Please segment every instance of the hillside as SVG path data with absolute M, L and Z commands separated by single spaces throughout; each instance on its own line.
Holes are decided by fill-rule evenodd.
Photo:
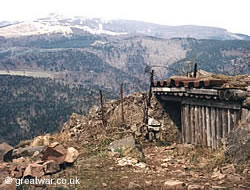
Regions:
M 250 142 L 246 127 L 250 123 L 249 116 L 245 124 L 238 127 L 230 133 L 230 137 L 225 145 L 225 149 L 221 148 L 214 150 L 200 145 L 184 144 L 180 142 L 181 136 L 174 123 L 173 115 L 163 110 L 165 106 L 161 105 L 155 97 L 151 99 L 152 110 L 150 115 L 163 118 L 166 125 L 154 126 L 155 133 L 162 133 L 158 139 L 150 139 L 151 128 L 144 122 L 146 97 L 146 93 L 138 93 L 124 97 L 125 122 L 122 124 L 120 112 L 121 100 L 108 101 L 104 105 L 107 127 L 103 126 L 100 107 L 93 106 L 87 115 L 73 113 L 59 133 L 43 135 L 27 141 L 23 141 L 18 145 L 11 148 L 10 154 L 2 153 L 3 157 L 14 157 L 12 161 L 0 163 L 2 178 L 0 178 L 0 188 L 7 189 L 9 185 L 3 184 L 6 176 L 19 179 L 31 179 L 35 178 L 44 179 L 64 179 L 68 181 L 72 179 L 78 179 L 79 183 L 72 183 L 62 184 L 58 182 L 52 183 L 40 183 L 40 185 L 16 183 L 18 185 L 17 189 L 84 189 L 102 189 L 106 190 L 115 189 L 143 189 L 147 190 L 158 189 L 239 189 L 246 190 L 249 185 L 249 152 L 247 152 Z M 164 130 L 165 126 L 169 130 Z
M 250 45 L 249 41 L 235 41 L 227 40 L 229 41 L 209 40 L 203 40 L 197 41 L 190 38 L 189 43 L 190 49 L 187 51 L 186 58 L 176 62 L 170 67 L 176 70 L 183 70 L 186 66 L 186 61 L 190 61 L 198 63 L 198 67 L 202 69 L 213 73 L 230 75 L 249 74 L 249 65 L 250 61 L 249 59 L 250 49 Z M 176 71 L 175 74 L 179 74 Z
M 86 87 L 79 85 L 72 85 L 46 78 L 38 78 L 19 76 L 0 75 L 0 123 L 1 127 L 0 136 L 0 141 L 4 141 L 13 145 L 17 144 L 20 140 L 29 139 L 40 134 L 49 133 L 59 130 L 63 124 L 73 112 L 84 114 L 88 112 L 89 108 L 93 105 L 98 103 L 99 95 L 98 87 L 90 84 Z M 105 91 L 104 94 L 107 97 L 115 97 Z
M 161 77 L 166 77 L 175 74 L 174 70 L 179 69 L 186 61 L 190 61 L 198 63 L 199 68 L 210 72 L 227 74 L 243 74 L 248 72 L 248 59 L 250 48 L 250 42 L 239 40 L 222 41 L 216 40 L 203 40 L 175 38 L 169 40 L 151 37 L 131 37 L 123 39 L 119 39 L 108 37 L 99 37 L 95 35 L 86 34 L 88 35 L 77 35 L 69 38 L 57 35 L 47 36 L 42 35 L 38 37 L 34 36 L 10 39 L 3 39 L 0 45 L 0 69 L 5 71 L 10 70 L 33 70 L 57 72 L 67 71 L 80 72 L 90 72 L 98 73 L 104 71 L 107 78 L 111 73 L 122 73 L 123 78 L 132 78 L 125 75 L 127 75 L 142 79 L 145 68 L 149 66 L 153 67 Z M 107 79 L 105 85 L 107 81 L 112 82 L 112 79 Z M 167 68 L 172 64 L 169 71 Z M 235 67 L 238 72 L 235 73 Z

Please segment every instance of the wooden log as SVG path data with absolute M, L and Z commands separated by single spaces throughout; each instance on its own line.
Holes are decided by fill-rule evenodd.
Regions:
M 203 105 L 201 110 L 202 112 L 202 132 L 203 140 L 202 144 L 205 146 L 207 146 L 207 142 L 206 127 L 206 110 L 204 106 Z
M 214 99 L 209 99 L 211 100 L 205 99 L 198 99 L 198 100 L 194 98 L 185 98 L 182 101 L 183 104 L 196 105 L 208 107 L 215 107 L 219 108 L 230 109 L 241 110 L 241 104 L 237 102 L 229 102 L 231 103 L 220 101 L 214 101 Z M 189 90 L 188 92 L 192 92 L 193 97 L 195 93 L 194 91 L 193 91 L 194 89 L 191 91 Z M 189 96 L 191 97 L 191 95 Z M 217 93 L 216 94 L 217 96 Z
M 215 108 L 211 108 L 211 145 L 214 150 L 216 148 L 215 141 L 216 135 L 215 137 L 216 133 L 215 134 L 216 127 L 216 119 L 215 115 L 216 117 L 215 112 Z
M 211 144 L 211 124 L 210 117 L 211 111 L 209 107 L 206 107 L 206 124 L 207 138 L 207 146 L 209 146 L 210 148 Z

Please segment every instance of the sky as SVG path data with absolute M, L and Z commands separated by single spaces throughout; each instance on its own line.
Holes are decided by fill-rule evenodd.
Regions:
M 2 0 L 0 4 L 0 21 L 32 20 L 38 18 L 44 17 L 50 13 L 55 13 L 62 14 L 66 16 L 77 16 L 94 17 L 112 19 L 126 19 L 143 21 L 173 26 L 180 25 L 193 25 L 210 26 L 224 28 L 231 32 L 250 35 L 250 0 Z

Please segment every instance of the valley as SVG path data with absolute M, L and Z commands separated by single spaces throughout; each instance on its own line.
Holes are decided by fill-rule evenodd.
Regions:
M 241 74 L 249 74 L 249 63 L 250 41 L 237 37 L 233 39 L 232 34 L 226 33 L 223 29 L 190 26 L 176 27 L 162 26 L 134 21 L 106 21 L 101 19 L 63 18 L 57 15 L 51 15 L 47 18 L 39 19 L 28 24 L 24 23 L 13 23 L 9 25 L 3 25 L 0 29 L 0 61 L 1 97 L 10 103 L 0 102 L 5 110 L 0 116 L 2 131 L 9 130 L 9 137 L 1 135 L 2 140 L 16 144 L 20 140 L 29 138 L 39 134 L 59 130 L 63 123 L 72 112 L 85 114 L 92 105 L 99 105 L 99 89 L 106 92 L 105 99 L 119 98 L 120 84 L 124 83 L 124 95 L 142 91 L 147 91 L 149 87 L 149 70 L 155 70 L 155 79 L 163 80 L 173 75 L 182 75 L 193 68 L 193 64 L 197 63 L 199 69 L 218 74 L 236 75 Z M 39 107 L 35 114 L 30 114 L 30 111 L 35 104 Z M 59 110 L 58 117 L 50 114 Z M 37 121 L 40 116 L 43 121 L 51 121 L 46 123 Z M 34 98 L 42 93 L 42 100 Z M 17 137 L 15 142 L 10 142 L 13 136 Z M 23 92 L 22 98 L 17 92 Z M 187 31 L 194 31 L 193 36 Z M 216 37 L 212 35 L 220 35 L 222 38 Z M 41 86 L 45 90 L 40 92 Z M 206 29 L 210 31 L 205 33 Z M 176 36 L 169 35 L 170 33 Z

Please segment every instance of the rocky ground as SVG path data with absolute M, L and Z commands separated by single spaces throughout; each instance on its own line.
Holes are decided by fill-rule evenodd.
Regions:
M 186 146 L 174 144 L 170 146 L 157 146 L 154 144 L 145 144 L 142 149 L 146 158 L 142 161 L 129 156 L 117 154 L 114 155 L 107 151 L 97 152 L 91 156 L 85 156 L 78 160 L 75 166 L 76 170 L 72 169 L 72 171 L 76 171 L 73 175 L 79 176 L 81 181 L 81 186 L 77 186 L 77 188 L 86 189 L 247 189 L 249 186 L 249 167 L 245 166 L 239 166 L 232 164 L 224 163 L 223 153 L 219 151 L 213 152 L 210 150 L 197 148 L 198 150 L 191 146 Z
M 78 178 L 81 184 L 69 185 L 61 185 L 57 184 L 49 185 L 23 185 L 16 188 L 19 189 L 84 189 L 88 190 L 99 189 L 150 189 L 154 190 L 167 189 L 185 189 L 189 190 L 204 189 L 248 189 L 250 186 L 250 177 L 249 153 L 244 157 L 241 156 L 241 162 L 234 162 L 229 155 L 233 151 L 226 153 L 224 149 L 213 150 L 203 147 L 196 147 L 179 143 L 178 139 L 169 141 L 157 139 L 149 139 L 148 133 L 147 129 L 143 123 L 146 105 L 145 98 L 145 94 L 136 94 L 125 98 L 124 104 L 125 112 L 125 123 L 122 123 L 120 116 L 120 101 L 112 101 L 105 104 L 105 126 L 103 123 L 100 108 L 96 107 L 92 108 L 87 116 L 73 114 L 60 133 L 52 135 L 41 136 L 29 141 L 21 142 L 15 149 L 15 159 L 10 162 L 0 163 L 0 170 L 2 183 L 6 176 L 13 173 L 13 164 L 23 162 L 27 164 L 34 163 L 39 164 L 42 172 L 41 178 L 62 178 L 71 179 Z M 239 146 L 234 146 L 232 150 L 238 154 L 242 144 L 246 145 L 249 141 L 249 136 L 244 132 L 235 132 L 240 136 L 241 140 Z M 60 153 L 55 162 L 58 164 L 51 164 L 51 154 L 47 151 L 52 149 Z M 43 151 L 27 152 L 20 151 L 31 147 L 44 147 Z M 22 178 L 26 175 L 24 170 L 20 178 Z M 235 142 L 235 137 L 231 136 L 231 141 Z M 6 186 L 0 186 L 0 189 L 6 189 Z M 245 146 L 244 153 L 250 146 Z M 67 156 L 72 149 L 71 156 Z M 40 160 L 45 161 L 40 165 Z M 5 160 L 9 156 L 5 154 Z M 179 135 L 175 135 L 177 139 Z M 248 131 L 248 124 L 246 130 Z

